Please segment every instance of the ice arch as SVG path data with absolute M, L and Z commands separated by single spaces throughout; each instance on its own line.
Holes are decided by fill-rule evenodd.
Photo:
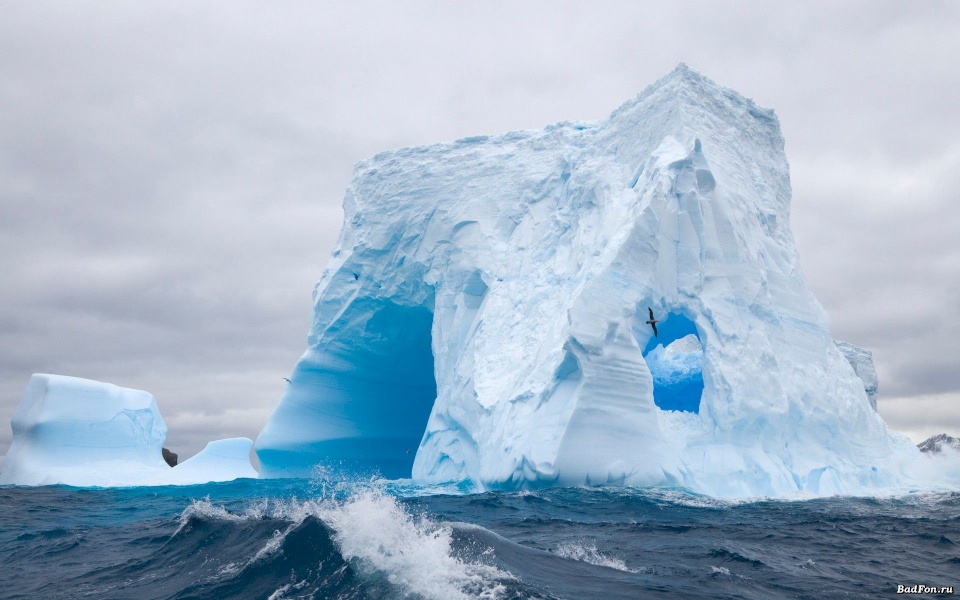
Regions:
M 404 306 L 388 300 L 368 299 L 352 303 L 336 324 L 340 334 L 333 341 L 311 348 L 298 363 L 283 401 L 260 437 L 258 453 L 267 476 L 301 475 L 317 465 L 354 472 L 376 474 L 393 479 L 410 477 L 412 465 L 436 397 L 436 387 L 431 339 L 432 312 L 423 306 Z M 300 411 L 306 406 L 316 419 L 304 419 Z
M 658 337 L 651 336 L 644 349 L 643 353 L 653 380 L 653 397 L 655 405 L 663 410 L 672 410 L 699 413 L 704 386 L 703 377 L 703 347 L 695 325 L 691 320 L 682 315 L 670 314 L 658 324 Z

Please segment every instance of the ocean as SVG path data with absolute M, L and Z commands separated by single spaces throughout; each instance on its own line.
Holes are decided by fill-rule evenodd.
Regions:
M 455 488 L 416 486 L 406 482 L 324 480 L 246 480 L 198 486 L 106 489 L 0 487 L 0 597 L 11 599 L 221 599 L 234 598 L 401 599 L 562 599 L 673 598 L 748 599 L 880 598 L 898 596 L 897 588 L 936 597 L 931 588 L 960 588 L 960 493 L 918 493 L 888 498 L 826 498 L 790 500 L 721 501 L 675 489 L 559 488 L 531 492 L 464 494 Z

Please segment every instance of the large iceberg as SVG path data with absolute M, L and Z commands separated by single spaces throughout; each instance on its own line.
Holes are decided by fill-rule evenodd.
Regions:
M 0 484 L 31 485 L 64 484 L 78 486 L 184 485 L 258 476 L 248 460 L 253 441 L 244 437 L 212 442 L 202 452 L 174 468 L 169 467 L 162 456 L 162 446 L 168 431 L 153 396 L 147 392 L 82 378 L 45 374 L 33 374 L 12 420 L 13 440 L 0 472 Z
M 339 243 L 314 292 L 315 312 L 307 350 L 293 371 L 291 383 L 256 443 L 262 476 L 303 476 L 321 463 L 426 482 L 461 481 L 477 490 L 589 484 L 676 485 L 718 496 L 851 493 L 903 483 L 905 468 L 919 453 L 905 437 L 891 432 L 870 404 L 864 383 L 832 339 L 826 314 L 804 282 L 789 222 L 790 182 L 782 135 L 774 113 L 682 65 L 604 119 L 381 153 L 357 166 L 344 201 L 345 219 Z M 647 322 L 651 310 L 659 321 L 657 337 Z

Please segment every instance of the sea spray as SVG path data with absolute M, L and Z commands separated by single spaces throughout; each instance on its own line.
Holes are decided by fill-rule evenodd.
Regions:
M 324 503 L 321 510 L 322 517 L 337 533 L 336 538 L 345 557 L 357 560 L 363 569 L 372 569 L 385 574 L 390 582 L 406 591 L 428 598 L 442 600 L 464 598 L 499 598 L 504 590 L 502 582 L 512 577 L 495 567 L 477 562 L 470 562 L 453 555 L 451 528 L 437 523 L 425 517 L 416 518 L 400 506 L 394 498 L 377 489 L 368 489 L 341 503 Z

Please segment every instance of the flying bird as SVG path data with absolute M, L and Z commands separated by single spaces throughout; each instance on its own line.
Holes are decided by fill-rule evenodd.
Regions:
M 652 327 L 655 337 L 659 336 L 658 335 L 657 327 L 656 325 L 659 321 L 655 319 L 652 309 L 648 306 L 649 320 L 645 322 Z
M 282 378 L 289 384 L 292 384 L 291 380 L 285 377 Z

